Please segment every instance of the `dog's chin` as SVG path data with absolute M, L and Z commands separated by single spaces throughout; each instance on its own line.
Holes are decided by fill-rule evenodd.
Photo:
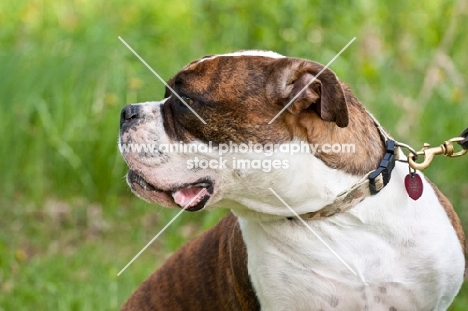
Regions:
M 189 211 L 198 211 L 204 208 L 211 197 L 212 197 L 214 189 L 214 183 L 208 178 L 203 178 L 191 183 L 184 183 L 172 185 L 163 189 L 153 184 L 151 184 L 140 175 L 133 170 L 129 170 L 127 174 L 127 183 L 135 194 L 146 201 L 168 207 L 179 207 Z

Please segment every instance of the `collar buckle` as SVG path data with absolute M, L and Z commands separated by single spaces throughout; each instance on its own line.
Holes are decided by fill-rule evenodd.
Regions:
M 371 195 L 374 195 L 378 193 L 389 183 L 391 176 L 392 171 L 395 166 L 395 155 L 396 145 L 394 140 L 388 139 L 386 142 L 386 152 L 377 169 L 370 173 L 368 177 L 369 183 L 369 187 Z

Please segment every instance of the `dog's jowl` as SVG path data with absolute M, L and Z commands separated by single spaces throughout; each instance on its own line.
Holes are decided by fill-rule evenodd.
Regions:
M 406 163 L 394 160 L 401 157 L 391 138 L 356 98 L 347 85 L 340 81 L 332 71 L 315 62 L 282 56 L 272 52 L 244 51 L 231 54 L 208 56 L 190 63 L 169 80 L 165 96 L 159 101 L 127 105 L 121 115 L 120 149 L 129 167 L 127 182 L 135 194 L 146 201 L 171 208 L 193 211 L 228 208 L 232 211 L 213 228 L 185 245 L 142 283 L 125 303 L 123 310 L 411 310 L 446 310 L 459 290 L 463 281 L 465 266 L 463 228 L 450 202 L 422 175 L 423 193 L 416 201 L 409 197 L 403 182 L 409 170 Z

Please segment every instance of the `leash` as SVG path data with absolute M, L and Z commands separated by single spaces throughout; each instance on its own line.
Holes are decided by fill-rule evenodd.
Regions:
M 468 127 L 457 137 L 449 139 L 439 146 L 431 148 L 429 144 L 425 143 L 420 151 L 416 151 L 408 145 L 397 141 L 391 138 L 387 132 L 383 129 L 375 118 L 369 113 L 380 133 L 386 145 L 386 152 L 377 169 L 368 173 L 360 180 L 350 188 L 338 194 L 335 200 L 318 211 L 306 213 L 300 216 L 304 219 L 318 219 L 332 216 L 350 209 L 359 203 L 363 201 L 366 197 L 378 194 L 390 181 L 392 171 L 395 166 L 395 161 L 408 163 L 409 173 L 405 178 L 405 188 L 410 198 L 416 200 L 422 195 L 423 189 L 423 184 L 421 178 L 417 173 L 417 170 L 422 170 L 428 167 L 432 162 L 436 155 L 443 155 L 450 158 L 458 157 L 468 153 Z M 407 158 L 402 158 L 401 147 L 409 151 Z M 454 143 L 456 143 L 462 148 L 458 152 L 455 151 Z M 416 162 L 420 157 L 424 160 L 420 163 Z

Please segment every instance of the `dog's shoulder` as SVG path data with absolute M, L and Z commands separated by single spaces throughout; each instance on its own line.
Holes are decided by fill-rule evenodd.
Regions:
M 122 310 L 221 310 L 225 309 L 234 310 L 260 310 L 259 304 L 248 275 L 247 260 L 247 254 L 237 219 L 233 214 L 229 213 L 215 226 L 187 243 L 166 261 L 163 266 L 146 279 L 137 289 L 123 306 Z M 210 306 L 206 305 L 206 301 L 210 301 Z

